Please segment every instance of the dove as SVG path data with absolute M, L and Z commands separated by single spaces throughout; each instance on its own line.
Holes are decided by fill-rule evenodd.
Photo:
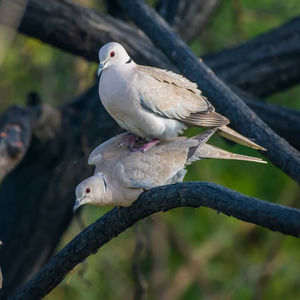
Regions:
M 249 139 L 228 127 L 229 121 L 227 118 L 215 112 L 215 109 L 194 83 L 182 76 L 173 72 L 153 67 L 138 65 L 131 59 L 123 46 L 115 42 L 111 42 L 101 47 L 99 51 L 99 60 L 100 62 L 98 70 L 99 82 L 99 96 L 102 103 L 105 108 L 121 127 L 135 135 L 143 138 L 147 141 L 150 141 L 149 145 L 160 140 L 175 137 L 182 133 L 187 127 L 198 126 L 205 128 L 218 128 L 218 133 L 224 137 L 240 144 L 260 150 L 267 150 Z
M 88 163 L 95 166 L 95 174 L 82 182 L 76 187 L 76 201 L 73 210 L 84 204 L 91 204 L 101 206 L 111 205 L 124 206 L 130 206 L 139 196 L 144 191 L 157 186 L 171 184 L 182 181 L 186 172 L 185 167 L 195 161 L 206 158 L 213 158 L 241 160 L 265 163 L 262 159 L 243 155 L 235 154 L 205 143 L 217 129 L 210 129 L 192 138 L 182 137 L 176 137 L 160 141 L 144 151 L 140 151 L 132 152 L 130 148 L 130 133 L 126 132 L 110 139 L 97 147 L 89 156 Z

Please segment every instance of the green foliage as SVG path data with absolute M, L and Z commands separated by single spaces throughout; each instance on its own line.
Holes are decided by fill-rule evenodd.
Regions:
M 147 283 L 150 299 L 273 299 L 300 299 L 299 240 L 266 230 L 204 208 L 196 209 L 185 208 L 174 210 L 165 214 L 161 213 L 139 224 L 146 240 L 140 265 Z M 86 89 L 94 80 L 96 65 L 70 55 L 30 38 L 18 36 L 9 50 L 1 68 L 0 81 L 0 112 L 13 103 L 24 103 L 28 92 L 37 91 L 45 102 L 54 105 L 61 105 Z M 133 256 L 137 235 L 134 230 L 130 229 L 103 247 L 97 254 L 90 257 L 82 264 L 44 299 L 50 300 L 71 299 L 133 299 L 137 285 L 132 272 Z M 214 17 L 203 34 L 192 42 L 191 46 L 195 53 L 200 55 L 239 43 L 279 25 L 300 13 L 300 0 L 224 0 Z M 245 162 L 204 160 L 190 166 L 185 180 L 211 181 L 252 196 L 275 202 L 299 207 L 299 188 L 293 181 L 271 164 L 263 165 Z M 300 109 L 300 86 L 270 97 L 268 101 Z M 89 224 L 102 215 L 107 209 L 84 207 L 82 215 L 83 224 Z M 254 151 L 237 145 L 231 146 L 215 136 L 213 143 L 238 153 L 260 156 Z M 78 223 L 75 219 L 64 236 L 58 248 L 62 247 L 83 228 L 78 227 Z M 84 1 L 86 5 L 96 6 L 94 1 Z M 194 128 L 189 135 L 198 133 Z

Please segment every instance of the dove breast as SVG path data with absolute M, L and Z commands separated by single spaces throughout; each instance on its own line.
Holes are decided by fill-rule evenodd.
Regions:
M 120 126 L 130 132 L 149 140 L 156 138 L 163 139 L 174 137 L 183 132 L 186 127 L 183 123 L 175 119 L 169 118 L 161 114 L 154 112 L 146 107 L 147 98 L 152 98 L 156 96 L 158 92 L 153 90 L 156 88 L 157 80 L 151 76 L 148 76 L 138 71 L 137 67 L 133 62 L 129 65 L 121 68 L 120 66 L 112 66 L 104 70 L 100 78 L 99 89 L 99 95 L 102 103 L 111 116 L 115 119 Z

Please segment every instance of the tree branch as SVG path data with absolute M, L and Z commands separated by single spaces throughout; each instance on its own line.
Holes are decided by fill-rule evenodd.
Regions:
M 296 181 L 300 182 L 300 156 L 299 152 L 276 134 L 260 119 L 254 113 L 235 93 L 218 78 L 215 75 L 211 69 L 210 69 L 194 55 L 183 41 L 172 32 L 166 22 L 152 9 L 143 1 L 134 0 L 117 0 L 123 8 L 135 22 L 139 26 L 149 35 L 155 44 L 159 47 L 171 58 L 173 62 L 182 72 L 187 77 L 192 81 L 196 82 L 205 95 L 216 107 L 216 109 L 230 119 L 234 127 L 238 129 L 241 133 L 253 139 L 268 150 L 265 154 L 275 165 L 281 169 Z
M 209 20 L 211 16 L 216 10 L 220 3 L 220 0 L 192 0 L 194 1 L 186 0 L 179 1 L 177 11 L 173 18 L 172 23 L 169 22 L 168 18 L 164 18 L 175 30 L 182 39 L 188 42 L 199 35 L 203 30 L 205 26 Z M 173 6 L 170 0 L 170 6 Z
M 47 265 L 27 283 L 25 287 L 10 299 L 40 299 L 48 293 L 60 283 L 67 274 L 79 263 L 84 261 L 88 256 L 97 252 L 100 247 L 130 227 L 138 221 L 150 215 L 161 211 L 165 212 L 176 207 L 198 207 L 203 206 L 211 208 L 230 216 L 265 227 L 272 230 L 295 236 L 300 236 L 300 210 L 286 207 L 243 195 L 227 188 L 207 182 L 191 182 L 159 187 L 151 190 L 142 194 L 138 200 L 131 206 L 126 208 L 114 208 L 99 219 L 94 223 L 89 226 L 53 257 Z

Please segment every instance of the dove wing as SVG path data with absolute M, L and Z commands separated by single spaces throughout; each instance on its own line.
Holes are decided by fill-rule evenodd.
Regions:
M 114 160 L 119 157 L 126 154 L 130 150 L 128 148 L 130 140 L 129 139 L 130 133 L 126 132 L 125 132 L 109 139 L 98 146 L 92 151 L 88 159 L 88 164 L 91 165 L 97 165 L 104 161 L 109 161 Z
M 140 152 L 136 152 L 127 156 L 115 166 L 118 170 L 119 178 L 123 185 L 129 188 L 138 188 L 149 189 L 156 186 L 163 185 L 167 183 L 172 182 L 172 178 L 180 171 L 184 168 L 187 158 L 189 150 L 189 146 L 197 145 L 197 141 L 193 140 L 190 144 L 190 140 L 186 140 L 189 141 L 186 145 L 181 145 L 173 143 L 151 148 L 144 153 Z
M 215 112 L 214 108 L 202 94 L 195 83 L 193 83 L 182 76 L 173 72 L 151 67 L 143 66 L 136 66 L 136 88 L 137 86 L 139 100 L 142 106 L 147 110 L 164 117 L 179 120 L 188 125 L 194 125 L 208 127 L 216 127 L 229 123 L 228 119 Z

